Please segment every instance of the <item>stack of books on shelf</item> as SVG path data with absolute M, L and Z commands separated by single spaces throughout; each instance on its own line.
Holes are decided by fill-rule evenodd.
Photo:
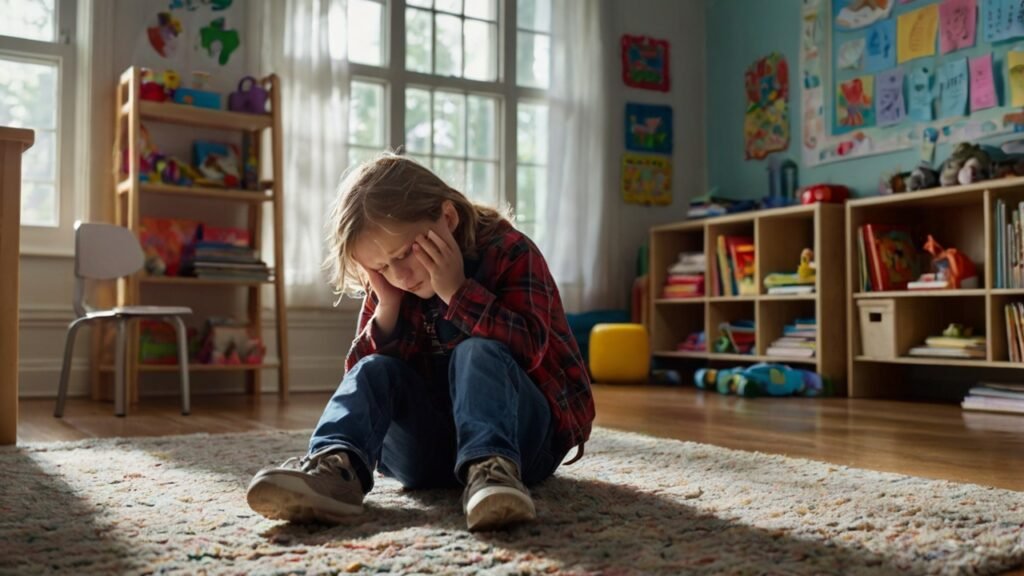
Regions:
M 995 283 L 995 288 L 1024 288 L 1024 233 L 1021 228 L 1024 223 L 1024 201 L 1015 207 L 1007 205 L 1006 200 L 996 200 L 995 213 L 996 230 L 995 247 L 996 256 Z
M 707 349 L 705 334 L 705 332 L 701 331 L 692 333 L 682 342 L 677 347 L 677 351 L 694 352 L 705 352 Z
M 912 348 L 909 352 L 910 356 L 967 359 L 986 359 L 986 339 L 982 336 L 952 336 L 938 335 L 936 336 L 928 337 L 923 345 Z
M 983 383 L 978 386 L 971 388 L 961 405 L 964 410 L 986 411 L 1024 414 L 1024 384 L 1005 384 Z
M 737 296 L 756 295 L 755 268 L 756 255 L 753 239 L 745 236 L 718 236 L 717 241 L 717 265 L 714 269 L 715 275 L 714 283 L 718 295 L 725 296 Z
M 766 350 L 767 356 L 798 358 L 812 358 L 816 356 L 817 338 L 816 319 L 796 319 L 793 324 L 784 327 L 782 337 L 775 340 Z
M 687 218 L 692 219 L 704 218 L 725 215 L 723 214 L 752 210 L 757 208 L 757 203 L 749 200 L 741 201 L 736 201 L 716 196 L 714 192 L 693 198 L 690 202 L 687 212 Z
M 663 291 L 663 297 L 667 299 L 677 299 L 703 297 L 705 293 L 705 280 L 706 258 L 703 252 L 684 252 L 679 254 L 678 261 L 668 269 L 668 275 Z
M 907 289 L 909 284 L 917 278 L 919 254 L 913 242 L 909 226 L 892 225 L 867 224 L 859 227 L 857 231 L 859 283 L 860 291 L 865 292 L 900 290 Z
M 270 279 L 270 272 L 266 264 L 258 256 L 256 250 L 226 242 L 198 241 L 187 248 L 182 265 L 182 275 L 206 279 L 220 279 L 266 281 Z
M 756 338 L 754 321 L 748 320 L 738 320 L 720 324 L 720 337 L 715 343 L 714 352 L 726 354 L 753 354 Z
M 1024 362 L 1024 303 L 1018 302 L 1007 304 L 1004 309 L 1006 323 L 1008 350 L 1011 362 L 1021 363 Z

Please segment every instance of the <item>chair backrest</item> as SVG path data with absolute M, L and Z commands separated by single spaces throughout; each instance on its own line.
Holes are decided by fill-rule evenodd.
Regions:
M 143 266 L 145 259 L 142 249 L 135 235 L 125 227 L 98 223 L 85 223 L 80 221 L 75 223 L 75 266 L 74 273 L 76 277 L 73 306 L 78 317 L 86 316 L 90 308 L 85 302 L 85 279 L 105 280 L 118 278 L 132 274 Z

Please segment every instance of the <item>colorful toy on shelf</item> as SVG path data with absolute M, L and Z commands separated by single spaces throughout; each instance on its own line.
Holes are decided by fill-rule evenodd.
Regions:
M 939 173 L 926 163 L 922 163 L 912 171 L 905 181 L 905 188 L 909 191 L 914 191 L 934 188 L 939 186 Z
M 250 76 L 246 76 L 240 80 L 236 91 L 230 94 L 228 100 L 228 109 L 234 111 L 255 114 L 263 114 L 267 112 L 266 107 L 269 96 L 268 91 L 262 87 L 254 77 Z
M 248 190 L 259 190 L 259 170 L 257 153 L 257 143 L 258 139 L 253 137 L 251 133 L 245 131 L 242 138 L 243 165 L 242 168 L 242 188 Z
M 192 88 L 179 88 L 174 93 L 173 102 L 180 104 L 212 109 L 221 109 L 221 95 L 215 92 L 200 90 Z
M 162 183 L 184 186 L 190 186 L 196 181 L 199 175 L 190 165 L 176 158 L 164 155 L 153 145 L 148 131 L 143 124 L 140 128 L 140 137 L 139 178 L 141 182 Z M 127 174 L 127 149 L 124 153 L 125 164 L 121 172 Z
M 812 371 L 791 368 L 785 365 L 760 363 L 747 367 L 739 367 L 731 369 L 700 369 L 695 373 L 694 382 L 698 388 L 714 390 L 724 395 L 733 394 L 746 397 L 769 396 L 821 396 L 825 390 L 825 384 L 819 375 Z
M 849 189 L 843 185 L 825 184 L 816 184 L 804 188 L 801 194 L 801 203 L 805 205 L 816 203 L 844 203 L 849 197 Z
M 720 335 L 713 345 L 713 349 L 715 353 L 752 354 L 755 341 L 755 322 L 748 320 L 739 320 L 728 323 L 719 324 Z
M 801 251 L 799 264 L 796 273 L 770 273 L 764 279 L 763 285 L 769 290 L 769 294 L 795 293 L 804 292 L 801 290 L 782 290 L 792 287 L 813 287 L 816 282 L 816 268 L 813 251 L 809 248 L 805 248 Z
M 234 144 L 204 141 L 195 141 L 193 144 L 195 165 L 201 176 L 197 181 L 202 185 L 211 186 L 221 186 L 229 188 L 238 188 L 241 183 L 241 179 L 238 147 Z
M 220 318 L 209 318 L 204 326 L 203 330 L 199 337 L 199 349 L 196 355 L 197 362 L 203 364 L 234 365 L 247 364 L 251 365 L 262 363 L 265 353 L 265 347 L 260 339 L 250 336 L 248 326 L 235 320 Z
M 172 99 L 175 91 L 180 87 L 180 78 L 174 70 L 166 70 L 160 74 L 156 74 L 152 69 L 142 68 L 140 76 L 140 98 L 144 100 L 164 102 Z
M 977 288 L 979 284 L 976 265 L 965 254 L 954 248 L 945 249 L 936 241 L 932 235 L 928 235 L 927 240 L 922 248 L 932 256 L 931 272 L 922 275 L 918 281 L 908 284 L 908 289 L 946 289 Z

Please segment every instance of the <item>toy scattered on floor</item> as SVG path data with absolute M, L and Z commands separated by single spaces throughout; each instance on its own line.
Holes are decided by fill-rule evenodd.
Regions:
M 651 352 L 648 332 L 643 325 L 631 323 L 617 323 L 615 324 L 597 324 L 592 328 L 589 338 L 589 367 L 593 381 L 620 382 L 630 382 L 637 383 L 647 381 L 650 372 Z
M 977 288 L 979 284 L 976 266 L 970 258 L 960 251 L 954 248 L 944 249 L 931 234 L 922 248 L 932 256 L 931 265 L 931 272 L 924 274 L 916 281 L 908 283 L 908 289 L 914 290 L 933 289 L 966 289 Z
M 812 371 L 796 369 L 780 364 L 759 363 L 748 367 L 739 367 L 731 369 L 700 369 L 695 373 L 694 382 L 699 389 L 714 390 L 724 395 L 734 394 L 747 397 L 770 396 L 821 396 L 825 391 L 825 384 L 819 375 Z
M 849 190 L 846 186 L 831 184 L 816 184 L 804 188 L 801 194 L 801 203 L 805 205 L 816 203 L 844 203 L 849 197 Z
M 267 112 L 266 107 L 269 96 L 268 91 L 261 86 L 256 79 L 251 76 L 245 76 L 240 80 L 236 91 L 230 94 L 228 100 L 228 109 L 234 111 L 255 114 L 262 114 Z
M 797 294 L 813 292 L 816 282 L 816 266 L 813 251 L 809 248 L 804 248 L 800 255 L 800 261 L 796 273 L 773 273 L 766 276 L 763 283 L 768 289 L 768 294 Z

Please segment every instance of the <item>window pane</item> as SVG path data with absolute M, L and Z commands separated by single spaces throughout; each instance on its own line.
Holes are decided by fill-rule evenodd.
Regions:
M 411 71 L 427 73 L 431 73 L 432 49 L 433 42 L 432 33 L 432 17 L 430 12 L 413 9 L 406 9 L 406 69 Z
M 471 17 L 492 21 L 497 21 L 497 9 L 496 0 L 465 0 L 465 15 Z
M 498 202 L 497 169 L 497 164 L 490 162 L 477 162 L 469 161 L 468 166 L 468 174 L 466 193 L 473 201 L 492 206 L 497 206 Z
M 406 0 L 407 5 L 415 6 L 427 8 L 432 8 L 433 4 L 433 0 Z
M 0 58 L 0 125 L 37 129 L 56 129 L 57 93 L 58 70 L 57 65 L 25 62 Z
M 57 150 L 56 135 L 55 131 L 37 130 L 35 134 L 35 141 L 32 147 L 23 154 L 22 175 L 23 180 L 44 181 L 52 183 L 56 181 L 56 162 Z
M 516 219 L 534 223 L 538 220 L 539 212 L 546 204 L 547 170 L 543 167 L 519 165 L 517 169 Z
M 521 29 L 527 29 L 542 32 L 550 32 L 551 24 L 551 0 L 517 0 L 517 27 Z
M 351 100 L 349 126 L 350 134 L 349 143 L 378 148 L 383 147 L 384 89 L 380 84 L 356 81 L 352 81 L 351 88 Z
M 412 159 L 423 166 L 431 169 L 431 161 L 430 157 L 426 156 L 409 154 L 408 158 Z
M 435 0 L 435 8 L 438 10 L 448 12 L 455 14 L 462 14 L 462 0 Z
M 470 79 L 486 81 L 493 81 L 497 79 L 497 25 L 470 20 L 465 20 L 465 77 Z
M 430 120 L 430 93 L 425 90 L 410 88 L 406 90 L 405 133 L 405 149 L 412 153 L 423 153 L 428 154 L 430 150 L 431 129 Z
M 461 192 L 465 192 L 465 162 L 461 160 L 448 159 L 442 158 L 434 158 L 432 168 L 436 174 L 450 186 Z
M 465 99 L 463 95 L 443 92 L 436 92 L 434 96 L 434 131 L 433 135 L 434 153 L 439 154 L 457 156 L 464 156 L 466 152 L 465 145 Z
M 470 95 L 468 99 L 468 157 L 478 159 L 497 160 L 497 101 L 493 98 Z
M 382 36 L 383 18 L 383 5 L 376 2 L 365 0 L 348 0 L 348 52 L 350 61 L 369 65 L 380 66 L 384 65 Z
M 517 85 L 547 89 L 549 80 L 549 64 L 550 44 L 548 35 L 519 32 L 517 39 Z
M 435 16 L 436 36 L 436 57 L 434 74 L 444 76 L 461 76 L 462 68 L 462 20 L 454 16 L 439 14 Z
M 56 40 L 54 5 L 55 0 L 0 0 L 0 35 L 43 41 L 52 42 Z
M 380 150 L 363 148 L 353 146 L 349 148 L 348 155 L 349 166 L 352 166 L 375 159 L 380 152 Z
M 21 220 L 22 225 L 54 227 L 58 227 L 57 204 L 57 198 L 55 186 L 51 183 L 23 181 L 22 186 L 22 197 Z
M 547 140 L 548 114 L 548 105 L 522 102 L 518 104 L 517 117 L 517 161 L 539 164 L 547 164 L 548 160 Z

